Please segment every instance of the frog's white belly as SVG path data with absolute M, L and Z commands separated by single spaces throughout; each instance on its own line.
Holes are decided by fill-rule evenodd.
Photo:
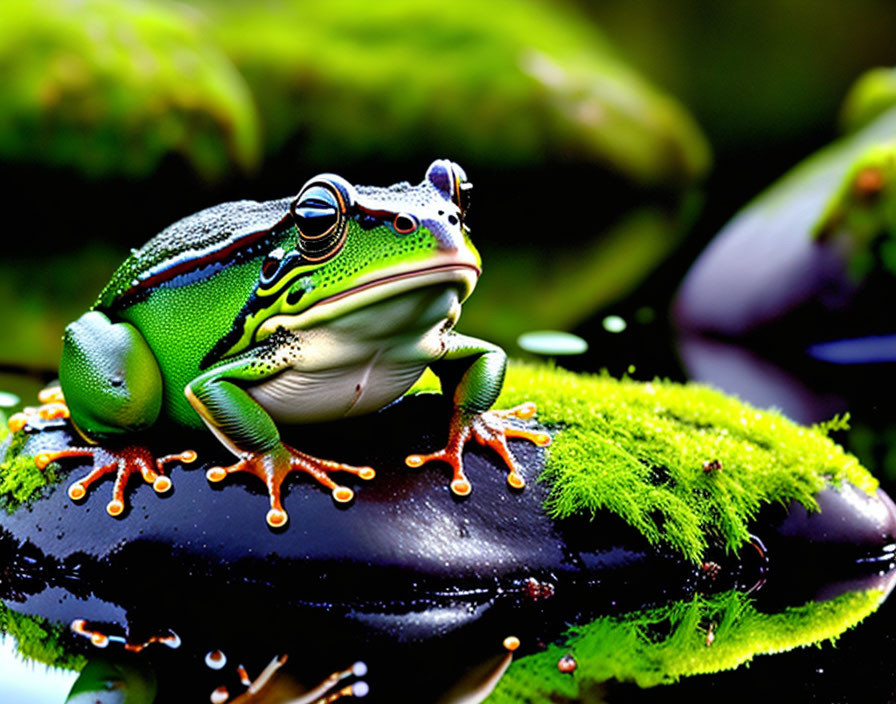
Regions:
M 439 358 L 445 350 L 445 336 L 460 312 L 456 288 L 433 286 L 405 293 L 311 328 L 292 331 L 291 359 L 290 366 L 269 379 L 248 388 L 247 392 L 279 423 L 307 423 L 328 421 L 375 412 L 398 398 L 410 388 L 429 364 Z
M 400 363 L 375 357 L 365 364 L 310 371 L 290 368 L 260 385 L 252 387 L 247 391 L 278 423 L 306 423 L 327 421 L 373 412 L 389 404 L 407 391 L 424 371 L 427 363 Z

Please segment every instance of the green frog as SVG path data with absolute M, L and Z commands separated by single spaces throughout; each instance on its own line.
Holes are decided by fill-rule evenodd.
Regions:
M 312 456 L 283 442 L 277 425 L 327 422 L 378 411 L 407 392 L 428 367 L 437 375 L 454 405 L 446 447 L 433 453 L 408 455 L 405 463 L 413 468 L 438 459 L 452 466 L 451 491 L 463 497 L 473 488 L 463 469 L 463 448 L 471 438 L 496 450 L 508 466 L 508 484 L 521 490 L 525 483 L 506 441 L 514 436 L 547 446 L 551 436 L 521 427 L 514 419 L 534 417 L 532 403 L 503 411 L 491 410 L 503 383 L 507 356 L 499 346 L 455 332 L 462 303 L 474 289 L 482 267 L 466 223 L 471 185 L 461 167 L 448 160 L 433 161 L 419 186 L 404 182 L 388 187 L 355 186 L 337 175 L 323 174 L 310 179 L 294 197 L 266 202 L 241 201 L 214 206 L 173 224 L 132 254 L 115 273 L 92 309 L 66 328 L 60 368 L 60 393 L 44 396 L 41 417 L 67 416 L 86 442 L 81 446 L 39 453 L 37 465 L 72 456 L 92 456 L 95 469 L 69 486 L 69 496 L 77 501 L 104 475 L 116 474 L 108 514 L 124 512 L 127 480 L 138 473 L 160 493 L 172 487 L 163 464 L 196 459 L 192 451 L 156 458 L 139 442 L 141 433 L 164 422 L 209 429 L 238 459 L 233 465 L 209 468 L 206 478 L 217 483 L 238 472 L 253 474 L 266 484 L 270 502 L 266 523 L 277 529 L 289 521 L 281 496 L 282 481 L 292 472 L 302 472 L 331 491 L 335 502 L 351 502 L 355 492 L 332 477 L 340 472 L 371 480 L 376 471 Z M 31 416 L 23 413 L 11 419 L 13 431 L 23 427 Z

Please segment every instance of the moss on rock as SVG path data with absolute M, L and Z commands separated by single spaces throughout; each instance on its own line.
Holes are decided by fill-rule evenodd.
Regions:
M 56 463 L 49 464 L 43 471 L 36 466 L 33 455 L 23 454 L 27 440 L 27 435 L 23 433 L 9 434 L 6 421 L 0 414 L 0 505 L 11 513 L 20 505 L 36 497 L 42 488 L 53 485 L 61 479 Z
M 672 548 L 691 561 L 699 561 L 709 544 L 719 544 L 734 551 L 749 539 L 748 524 L 764 504 L 798 502 L 811 510 L 817 508 L 815 493 L 847 481 L 872 494 L 878 483 L 854 458 L 826 436 L 831 426 L 801 427 L 776 412 L 759 410 L 705 386 L 658 381 L 643 383 L 601 375 L 581 375 L 548 366 L 517 363 L 510 365 L 498 407 L 504 407 L 530 400 L 539 406 L 538 420 L 552 430 L 554 438 L 540 479 L 551 485 L 547 508 L 551 516 L 559 519 L 578 514 L 593 516 L 602 509 L 617 514 L 642 534 L 652 546 Z M 0 503 L 10 511 L 37 495 L 42 487 L 59 482 L 60 474 L 54 463 L 39 471 L 29 454 L 37 451 L 24 433 L 0 442 Z
M 801 427 L 775 411 L 760 411 L 734 398 L 704 386 L 663 381 L 644 383 L 601 375 L 581 375 L 542 365 L 512 364 L 498 406 L 508 406 L 530 400 L 539 406 L 538 420 L 554 431 L 554 439 L 541 479 L 551 485 L 547 508 L 556 519 L 606 510 L 619 515 L 655 546 L 669 546 L 696 562 L 712 540 L 720 541 L 728 550 L 735 550 L 749 539 L 748 524 L 764 504 L 798 502 L 810 509 L 818 509 L 813 495 L 826 487 L 849 482 L 872 494 L 877 488 L 877 482 L 854 458 L 826 436 L 830 426 Z

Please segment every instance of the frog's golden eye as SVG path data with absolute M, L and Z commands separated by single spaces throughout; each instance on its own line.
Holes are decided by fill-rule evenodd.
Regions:
M 322 261 L 335 255 L 341 248 L 344 243 L 347 229 L 347 213 L 352 201 L 351 187 L 339 177 L 331 177 L 314 179 L 305 185 L 293 203 L 290 210 L 300 236 L 299 248 L 306 260 L 314 262 Z
M 414 216 L 404 213 L 399 213 L 395 215 L 392 223 L 393 227 L 398 234 L 409 234 L 415 231 L 419 225 L 418 221 Z

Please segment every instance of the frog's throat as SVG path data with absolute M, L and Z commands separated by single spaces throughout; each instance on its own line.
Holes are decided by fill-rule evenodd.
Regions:
M 335 319 L 348 312 L 355 311 L 389 298 L 417 289 L 434 285 L 456 285 L 460 288 L 459 300 L 462 301 L 472 292 L 481 270 L 472 264 L 454 263 L 399 273 L 364 283 L 322 299 L 297 315 L 279 315 L 271 317 L 258 328 L 257 339 L 263 339 L 282 327 L 293 330 L 305 329 L 324 322 Z

